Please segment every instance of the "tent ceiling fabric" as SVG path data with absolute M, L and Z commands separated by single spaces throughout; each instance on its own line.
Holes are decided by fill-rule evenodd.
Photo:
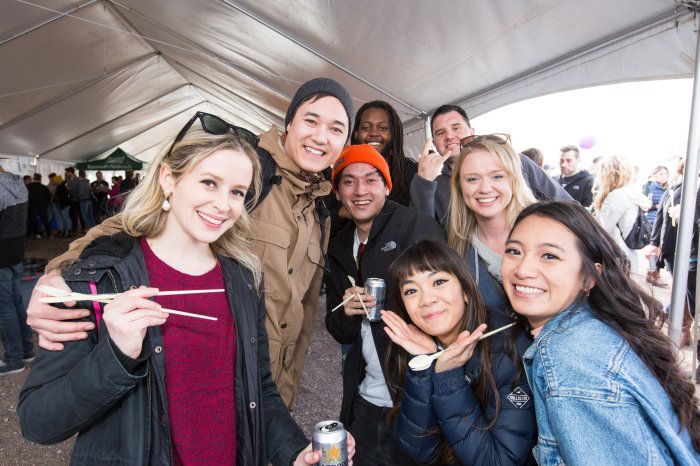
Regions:
M 300 84 L 315 76 L 331 76 L 347 86 L 357 105 L 378 98 L 392 103 L 406 124 L 407 148 L 413 156 L 422 145 L 424 117 L 442 103 L 461 103 L 472 116 L 526 98 L 578 87 L 640 79 L 692 77 L 696 37 L 693 14 L 673 0 L 535 0 L 475 2 L 444 0 L 439 2 L 374 0 L 331 1 L 135 0 L 0 0 L 0 60 L 7 65 L 0 76 L 0 153 L 66 161 L 86 160 L 110 153 L 118 146 L 142 160 L 150 160 L 196 109 L 219 114 L 235 123 L 260 133 L 273 124 L 281 126 L 288 101 Z

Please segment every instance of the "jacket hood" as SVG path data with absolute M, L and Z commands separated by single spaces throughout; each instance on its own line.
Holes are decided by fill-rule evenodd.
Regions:
M 20 176 L 6 172 L 4 173 L 0 173 L 0 210 L 4 210 L 7 207 L 28 202 L 28 192 Z

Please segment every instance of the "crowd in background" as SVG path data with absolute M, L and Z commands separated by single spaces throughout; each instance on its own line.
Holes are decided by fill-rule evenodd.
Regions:
M 74 167 L 66 167 L 63 176 L 52 172 L 48 176 L 48 183 L 44 185 L 41 173 L 36 173 L 32 176 L 26 175 L 23 178 L 28 194 L 27 236 L 33 238 L 67 238 L 84 234 L 88 229 L 120 211 L 127 195 L 138 183 L 139 176 L 132 170 L 125 170 L 125 176 L 113 176 L 111 185 L 105 180 L 101 171 L 96 171 L 94 182 L 88 178 L 85 169 L 76 171 Z

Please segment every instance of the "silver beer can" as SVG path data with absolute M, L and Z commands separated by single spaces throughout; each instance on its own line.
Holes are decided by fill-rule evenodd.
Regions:
M 385 308 L 386 285 L 384 280 L 379 278 L 368 278 L 365 282 L 365 294 L 373 296 L 375 299 L 375 306 L 371 308 L 367 308 L 368 314 L 367 318 L 372 322 L 376 322 L 381 320 L 380 311 Z
M 316 463 L 316 466 L 348 466 L 347 441 L 347 434 L 342 423 L 338 421 L 329 420 L 320 422 L 315 425 L 312 437 L 312 447 L 314 451 L 319 451 L 322 456 L 320 462 Z

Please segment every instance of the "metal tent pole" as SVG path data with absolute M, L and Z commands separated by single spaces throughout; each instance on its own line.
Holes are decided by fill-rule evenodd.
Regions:
M 679 349 L 680 346 L 682 321 L 686 296 L 690 252 L 696 195 L 696 184 L 698 176 L 698 160 L 700 144 L 700 118 L 698 114 L 700 110 L 700 35 L 699 33 L 696 47 L 694 80 L 688 143 L 685 164 L 681 202 L 680 222 L 678 230 L 673 278 L 672 296 L 670 308 L 670 315 L 669 336 Z

